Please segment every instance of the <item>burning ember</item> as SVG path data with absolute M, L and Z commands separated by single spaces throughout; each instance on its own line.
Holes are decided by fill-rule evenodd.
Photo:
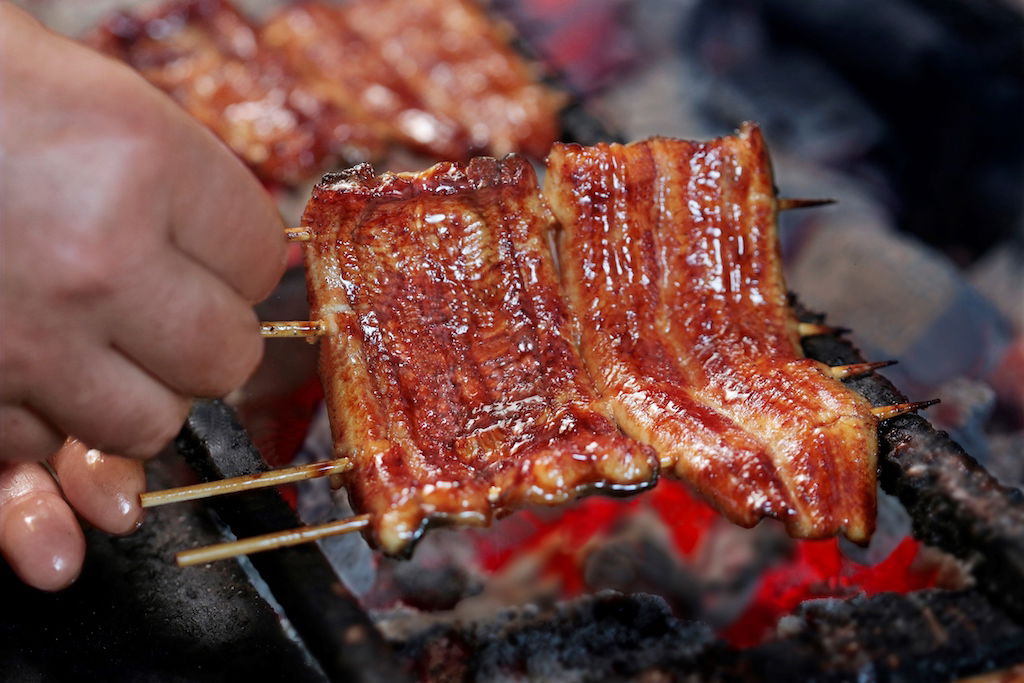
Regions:
M 480 612 L 478 607 L 463 608 L 450 604 L 465 596 L 468 604 L 523 600 L 545 604 L 611 589 L 625 593 L 644 592 L 662 596 L 678 618 L 703 620 L 717 627 L 721 637 L 735 647 L 754 647 L 774 632 L 777 621 L 806 600 L 831 597 L 844 598 L 888 592 L 904 593 L 937 585 L 940 570 L 911 536 L 903 537 L 880 563 L 870 566 L 846 557 L 837 539 L 822 541 L 796 541 L 787 537 L 779 524 L 765 522 L 750 531 L 731 525 L 677 482 L 662 481 L 652 492 L 626 502 L 603 498 L 587 498 L 564 510 L 525 511 L 496 525 L 493 529 L 458 533 L 472 539 L 473 553 L 449 552 L 452 536 L 439 531 L 425 539 L 407 568 L 379 559 L 376 585 L 363 599 L 381 615 L 413 605 L 426 609 L 454 606 L 457 614 Z M 454 582 L 454 595 L 440 601 L 423 580 L 431 575 L 437 584 Z M 436 600 L 423 600 L 424 590 Z
M 716 535 L 728 536 L 726 543 L 740 541 L 742 536 L 779 536 L 773 540 L 782 542 L 781 530 L 746 531 L 729 529 L 716 512 L 694 496 L 679 482 L 665 481 L 641 499 L 622 502 L 597 498 L 585 500 L 551 520 L 527 511 L 517 525 L 524 533 L 522 538 L 510 538 L 505 534 L 482 535 L 477 544 L 481 566 L 498 575 L 528 552 L 537 555 L 542 578 L 559 586 L 563 597 L 573 597 L 596 588 L 625 586 L 589 585 L 601 581 L 602 573 L 591 566 L 595 557 L 599 562 L 610 559 L 601 552 L 602 546 L 617 537 L 617 529 L 628 527 L 640 516 L 657 517 L 671 541 L 672 562 L 676 571 L 699 575 L 701 568 L 722 570 L 723 576 L 738 569 L 721 558 L 710 568 L 708 558 L 717 553 L 730 554 Z M 845 557 L 836 538 L 822 541 L 789 541 L 776 549 L 762 573 L 750 582 L 754 591 L 739 615 L 720 633 L 733 646 L 755 646 L 771 633 L 779 618 L 793 611 L 800 603 L 808 599 L 829 597 L 848 598 L 858 594 L 872 595 L 882 592 L 907 592 L 936 585 L 938 569 L 919 560 L 920 544 L 909 536 L 904 538 L 884 560 L 871 567 Z M 715 578 L 705 574 L 702 582 L 715 582 Z M 667 575 L 665 584 L 671 586 L 673 577 Z M 639 553 L 634 559 L 641 562 L 646 558 Z M 645 586 L 657 594 L 657 586 Z

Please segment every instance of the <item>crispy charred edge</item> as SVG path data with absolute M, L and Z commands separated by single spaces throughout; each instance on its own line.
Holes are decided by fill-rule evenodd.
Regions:
M 416 547 L 430 529 L 471 526 L 485 529 L 496 519 L 500 519 L 521 510 L 523 505 L 511 508 L 499 507 L 491 508 L 488 515 L 477 511 L 462 513 L 433 512 L 422 515 L 418 526 L 409 536 L 402 547 L 391 553 L 375 542 L 373 525 L 363 532 L 364 536 L 377 545 L 386 556 L 398 559 L 409 559 L 413 554 Z M 578 499 L 598 493 L 617 498 L 626 498 L 654 488 L 659 483 L 660 471 L 655 462 L 655 474 L 650 480 L 633 485 L 623 485 L 605 482 L 591 482 L 578 486 L 567 492 L 567 497 L 572 500 Z M 543 505 L 534 501 L 533 505 Z
M 332 195 L 340 194 L 385 202 L 413 200 L 421 196 L 439 197 L 464 195 L 488 188 L 524 195 L 537 188 L 536 176 L 528 161 L 520 155 L 513 153 L 500 159 L 484 156 L 465 161 L 443 161 L 422 172 L 384 173 L 378 175 L 370 163 L 362 163 L 344 171 L 325 174 L 313 190 L 313 201 L 329 201 Z
M 739 138 L 749 145 L 749 154 L 756 156 L 759 162 L 766 164 L 764 170 L 771 179 L 773 174 L 768 151 L 759 125 L 751 121 L 744 121 L 734 133 L 702 141 L 692 141 L 671 137 L 658 135 L 630 142 L 606 141 L 598 141 L 590 144 L 577 142 L 555 142 L 552 146 L 552 151 L 559 150 L 561 155 L 576 155 L 585 154 L 587 150 L 596 149 L 606 154 L 615 149 L 633 149 L 663 142 L 676 142 L 680 141 L 700 144 L 708 147 L 729 145 Z

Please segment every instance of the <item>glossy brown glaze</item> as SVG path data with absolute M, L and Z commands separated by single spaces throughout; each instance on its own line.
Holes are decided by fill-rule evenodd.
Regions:
M 321 97 L 344 109 L 355 110 L 378 126 L 382 135 L 437 159 L 463 159 L 469 155 L 469 138 L 466 129 L 448 116 L 429 110 L 420 96 L 389 63 L 384 54 L 387 46 L 379 41 L 372 41 L 352 29 L 345 18 L 347 7 L 319 2 L 302 2 L 288 6 L 272 18 L 260 31 L 265 44 L 280 50 L 305 83 Z
M 747 124 L 737 135 L 702 143 L 657 138 L 629 145 L 556 145 L 549 158 L 545 194 L 563 228 L 558 248 L 568 299 L 582 322 L 581 348 L 594 381 L 613 406 L 619 425 L 631 436 L 656 448 L 664 469 L 688 481 L 733 521 L 749 526 L 765 515 L 783 520 L 793 536 L 818 539 L 842 532 L 856 542 L 866 542 L 874 529 L 876 429 L 869 402 L 827 375 L 827 368 L 803 356 L 782 273 L 776 233 L 776 212 L 770 165 L 759 130 Z
M 510 46 L 501 31 L 474 0 L 352 0 L 343 7 L 346 23 L 369 44 L 380 46 L 381 54 L 426 104 L 430 111 L 458 122 L 468 131 L 471 149 L 466 152 L 487 153 L 497 156 L 519 151 L 541 159 L 558 136 L 558 111 L 564 99 L 538 82 L 530 67 Z
M 130 64 L 152 83 L 172 96 L 180 105 L 219 136 L 263 178 L 291 185 L 319 172 L 331 159 L 340 158 L 352 163 L 379 155 L 383 142 L 370 118 L 354 108 L 344 108 L 317 93 L 315 87 L 303 83 L 279 52 L 263 44 L 254 28 L 224 0 L 184 0 L 166 5 L 156 13 L 140 19 L 122 14 L 112 18 L 89 40 L 93 46 Z
M 533 170 L 524 159 L 512 156 L 502 161 L 481 157 L 466 163 L 442 163 L 422 173 L 375 176 L 368 165 L 326 177 L 315 189 L 303 219 L 314 234 L 306 249 L 312 316 L 325 323 L 326 333 L 321 339 L 321 369 L 338 456 L 352 458 L 356 468 L 343 475 L 356 510 L 371 513 L 373 538 L 388 553 L 403 552 L 431 520 L 484 525 L 496 514 L 532 503 L 559 504 L 589 490 L 634 491 L 654 483 L 658 461 L 651 450 L 623 436 L 596 397 L 572 341 L 573 322 L 561 297 L 546 237 L 553 218 L 541 199 Z

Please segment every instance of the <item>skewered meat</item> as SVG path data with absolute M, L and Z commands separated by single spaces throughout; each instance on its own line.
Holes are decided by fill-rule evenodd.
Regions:
M 258 31 L 225 0 L 174 0 L 143 19 L 117 13 L 88 40 L 93 46 L 132 65 L 218 135 L 264 179 L 293 185 L 339 159 L 347 163 L 378 157 L 394 141 L 437 158 L 465 159 L 482 150 L 498 155 L 519 151 L 542 157 L 556 137 L 562 97 L 537 82 L 528 65 L 510 46 L 500 30 L 472 0 L 426 0 L 410 3 L 399 0 L 356 0 L 339 6 L 313 1 L 290 5 Z
M 379 46 L 381 56 L 399 73 L 426 104 L 430 111 L 457 121 L 469 132 L 471 149 L 466 152 L 484 152 L 498 156 L 518 151 L 542 159 L 558 135 L 557 113 L 563 98 L 537 81 L 527 64 L 509 45 L 499 29 L 473 0 L 352 0 L 339 9 L 346 23 L 370 45 Z
M 852 540 L 865 543 L 874 529 L 877 420 L 868 401 L 829 376 L 826 367 L 802 356 L 794 313 L 788 305 L 776 233 L 776 204 L 769 161 L 759 129 L 748 123 L 739 134 L 703 143 L 658 138 L 628 145 L 556 145 L 550 156 L 545 193 L 563 229 L 559 243 L 559 258 L 570 305 L 580 318 L 582 352 L 591 375 L 627 434 L 655 448 L 665 470 L 691 483 L 732 521 L 750 526 L 766 515 L 783 520 L 793 536 L 817 539 L 843 532 Z
M 315 190 L 304 219 L 312 238 L 306 264 L 314 317 L 326 328 L 320 356 L 338 455 L 356 463 L 346 476 L 356 508 L 370 513 L 376 540 L 388 553 L 404 550 L 430 519 L 478 525 L 528 502 L 558 503 L 589 489 L 633 491 L 651 484 L 660 468 L 690 483 L 733 521 L 749 527 L 767 515 L 782 520 L 795 537 L 821 538 L 839 533 L 866 543 L 874 527 L 876 426 L 870 403 L 831 377 L 827 367 L 802 356 L 796 319 L 788 304 L 776 234 L 776 209 L 770 167 L 759 130 L 749 124 L 737 135 L 702 143 L 657 138 L 629 145 L 556 145 L 549 158 L 545 194 L 562 226 L 558 246 L 566 297 L 559 290 L 545 238 L 555 225 L 530 166 L 518 156 L 439 165 L 420 174 L 374 176 L 368 165 L 327 177 Z M 614 429 L 609 414 L 632 440 Z
M 416 150 L 440 159 L 461 159 L 469 156 L 468 133 L 464 127 L 445 115 L 429 110 L 415 90 L 384 60 L 382 44 L 369 41 L 352 29 L 345 19 L 345 6 L 334 6 L 319 2 L 304 2 L 288 6 L 271 19 L 261 30 L 261 38 L 267 45 L 280 50 L 305 83 L 321 97 L 342 107 L 358 108 L 366 118 L 372 118 L 379 127 L 381 136 L 394 139 Z
M 90 40 L 93 46 L 132 65 L 149 81 L 172 96 L 185 109 L 219 136 L 264 179 L 293 184 L 322 170 L 329 160 L 339 156 L 350 163 L 380 155 L 384 143 L 367 114 L 321 97 L 314 87 L 303 82 L 291 69 L 281 54 L 262 43 L 253 27 L 223 0 L 187 0 L 170 4 L 154 14 L 140 20 L 123 13 L 112 17 Z
M 442 163 L 422 173 L 375 176 L 368 165 L 325 177 L 315 189 L 303 219 L 312 234 L 306 253 L 312 315 L 326 327 L 320 343 L 321 369 L 338 457 L 348 457 L 356 466 L 344 476 L 356 509 L 371 514 L 372 535 L 385 552 L 398 553 L 408 548 L 430 520 L 485 525 L 496 515 L 529 503 L 558 504 L 590 490 L 630 492 L 652 485 L 659 465 L 651 449 L 621 435 L 596 396 L 572 342 L 573 323 L 559 290 L 546 235 L 553 220 L 539 193 L 534 172 L 524 159 L 513 156 L 501 161 L 481 157 L 466 163 Z

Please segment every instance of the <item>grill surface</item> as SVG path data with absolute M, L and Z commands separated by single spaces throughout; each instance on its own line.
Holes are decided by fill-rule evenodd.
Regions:
M 1004 487 L 945 433 L 934 430 L 924 417 L 906 415 L 883 423 L 880 432 L 880 460 L 881 484 L 887 492 L 898 497 L 913 519 L 915 537 L 971 563 L 979 589 L 997 605 L 1011 613 L 1019 623 L 1024 623 L 1024 593 L 1019 589 L 1024 583 L 1024 497 L 1019 489 Z M 830 365 L 863 361 L 860 355 L 850 343 L 840 338 L 821 336 L 804 340 L 805 351 L 809 356 Z M 875 374 L 852 381 L 851 385 L 878 406 L 903 402 L 907 399 L 885 377 Z M 803 320 L 819 322 L 823 317 L 805 314 Z

